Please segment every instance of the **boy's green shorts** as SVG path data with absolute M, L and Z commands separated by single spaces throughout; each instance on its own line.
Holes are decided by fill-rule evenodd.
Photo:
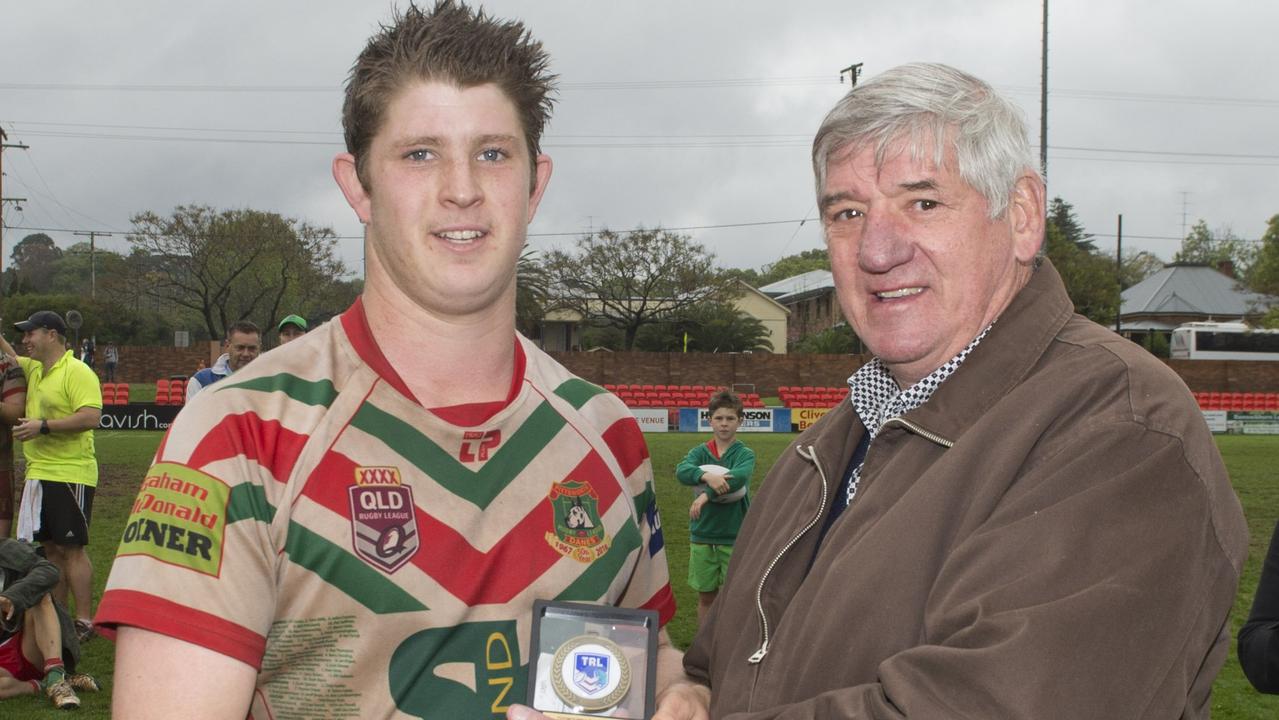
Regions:
M 715 592 L 723 585 L 733 548 L 731 545 L 716 545 L 697 543 L 690 543 L 689 585 L 698 592 Z

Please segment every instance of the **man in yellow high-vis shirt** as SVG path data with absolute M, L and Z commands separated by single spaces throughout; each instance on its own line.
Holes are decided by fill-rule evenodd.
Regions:
M 22 441 L 26 464 L 26 479 L 18 522 L 19 537 L 41 540 L 49 560 L 60 569 L 61 578 L 53 593 L 56 600 L 66 605 L 68 590 L 75 597 L 76 627 L 84 640 L 91 634 L 92 600 L 92 567 L 84 546 L 88 544 L 93 495 L 98 479 L 93 430 L 99 423 L 102 405 L 101 386 L 95 373 L 66 347 L 65 323 L 57 313 L 45 310 L 34 313 L 28 320 L 16 323 L 28 357 L 18 357 L 27 378 L 26 415 L 14 429 L 14 437 Z

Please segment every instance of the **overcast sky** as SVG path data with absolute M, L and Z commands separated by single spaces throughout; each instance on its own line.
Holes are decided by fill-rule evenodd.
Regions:
M 939 60 L 989 81 L 1023 107 L 1038 148 L 1042 4 L 1033 0 L 852 2 L 494 1 L 483 4 L 497 15 L 522 18 L 548 49 L 562 89 L 543 147 L 554 159 L 554 176 L 530 234 L 535 248 L 568 247 L 591 228 L 680 227 L 715 253 L 722 267 L 758 267 L 820 244 L 808 146 L 820 119 L 849 86 L 839 84 L 839 69 L 864 62 L 864 79 L 904 62 Z M 122 250 L 131 215 L 148 209 L 164 215 L 182 203 L 267 210 L 335 229 L 343 259 L 358 274 L 363 259 L 359 225 L 330 178 L 330 159 L 342 149 L 339 112 L 345 72 L 379 22 L 390 16 L 392 1 L 49 2 L 0 0 L 0 123 L 12 142 L 30 147 L 4 151 L 4 197 L 25 197 L 21 213 L 5 202 L 4 263 L 15 242 L 40 228 L 65 247 L 79 239 L 70 230 L 115 232 L 101 244 Z M 1113 248 L 1117 214 L 1124 214 L 1124 243 L 1171 260 L 1184 230 L 1199 219 L 1255 241 L 1279 206 L 1279 134 L 1279 1 L 1055 0 L 1049 18 L 1049 194 L 1069 200 L 1100 246 Z

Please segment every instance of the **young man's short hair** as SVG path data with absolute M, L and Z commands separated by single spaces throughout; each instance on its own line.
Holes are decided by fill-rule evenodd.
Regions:
M 262 335 L 259 327 L 253 322 L 245 320 L 241 320 L 234 323 L 228 328 L 225 339 L 229 341 L 232 334 L 237 333 Z
M 738 418 L 743 417 L 744 407 L 742 401 L 736 394 L 729 390 L 723 390 L 714 394 L 711 398 L 708 405 L 708 415 L 713 416 L 718 409 L 732 409 Z
M 446 82 L 465 89 L 491 83 L 497 85 L 515 106 L 530 153 L 531 172 L 535 172 L 536 157 L 540 152 L 540 138 L 552 110 L 555 75 L 548 72 L 549 59 L 540 42 L 534 40 L 521 22 L 497 20 L 454 0 L 438 0 L 429 13 L 412 4 L 401 13 L 396 11 L 389 25 L 383 25 L 356 59 L 348 78 L 343 109 L 343 125 L 347 149 L 355 158 L 357 174 L 366 191 L 372 192 L 366 171 L 367 153 L 394 95 L 411 83 L 419 81 Z

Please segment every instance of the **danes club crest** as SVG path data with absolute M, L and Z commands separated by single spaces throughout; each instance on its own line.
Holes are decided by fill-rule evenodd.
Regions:
M 584 563 L 589 563 L 601 557 L 609 550 L 610 543 L 598 511 L 598 495 L 589 484 L 583 481 L 570 480 L 562 483 L 554 483 L 548 496 L 553 512 L 554 531 L 545 535 L 548 544 L 563 555 Z
M 409 561 L 419 548 L 419 537 L 411 488 L 402 484 L 398 467 L 355 467 L 355 483 L 349 489 L 354 548 L 359 557 L 387 573 L 393 573 Z

